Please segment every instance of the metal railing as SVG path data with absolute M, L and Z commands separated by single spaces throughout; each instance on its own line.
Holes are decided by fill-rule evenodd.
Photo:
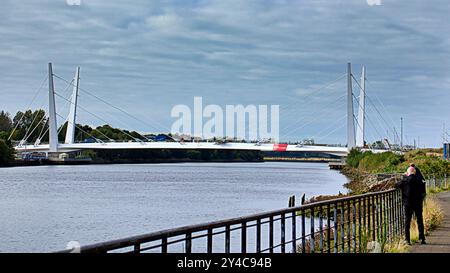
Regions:
M 450 183 L 449 179 L 446 174 L 445 175 L 440 177 L 435 175 L 430 175 L 425 181 L 427 189 L 434 191 L 440 189 L 444 189 L 448 188 Z
M 131 253 L 152 252 L 167 253 L 171 252 L 182 253 L 248 253 L 252 252 L 261 253 L 311 253 L 315 252 L 336 253 L 364 252 L 368 241 L 388 242 L 403 233 L 403 213 L 400 190 L 393 190 L 371 193 L 336 199 L 242 217 L 196 225 L 181 227 L 122 239 L 82 246 L 80 252 L 85 253 L 127 252 Z M 71 252 L 70 249 L 61 252 Z

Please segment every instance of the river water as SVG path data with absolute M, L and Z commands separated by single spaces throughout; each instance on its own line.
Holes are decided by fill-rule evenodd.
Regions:
M 212 221 L 282 208 L 287 206 L 289 196 L 296 195 L 298 201 L 304 192 L 308 198 L 320 194 L 334 194 L 347 191 L 343 186 L 348 179 L 336 171 L 329 170 L 327 164 L 318 163 L 274 162 L 264 163 L 192 163 L 66 166 L 51 166 L 0 168 L 0 252 L 40 252 L 61 250 L 66 247 L 67 242 L 75 240 L 83 245 L 161 230 L 186 225 Z

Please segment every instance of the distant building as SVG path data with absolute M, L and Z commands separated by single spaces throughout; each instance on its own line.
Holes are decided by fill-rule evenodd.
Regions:
M 175 141 L 174 138 L 168 135 L 164 134 L 160 134 L 156 135 L 146 135 L 145 137 L 150 140 L 158 142 L 171 142 Z

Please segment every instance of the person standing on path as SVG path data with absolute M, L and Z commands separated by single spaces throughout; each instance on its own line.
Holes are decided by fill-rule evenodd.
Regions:
M 406 176 L 399 182 L 395 184 L 395 188 L 402 189 L 402 200 L 404 208 L 405 216 L 405 239 L 408 244 L 410 244 L 410 225 L 413 213 L 416 217 L 418 226 L 419 234 L 419 238 L 422 244 L 426 244 L 424 232 L 424 228 L 422 212 L 423 208 L 423 199 L 425 195 L 423 184 L 423 182 L 416 174 L 416 169 L 410 166 L 407 170 Z

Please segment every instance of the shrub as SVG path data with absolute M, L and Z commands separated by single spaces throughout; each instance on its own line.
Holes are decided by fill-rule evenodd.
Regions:
M 357 149 L 352 149 L 348 155 L 347 157 L 346 164 L 354 168 L 358 168 L 359 167 L 359 163 L 364 156 L 365 156 L 364 153 Z M 368 153 L 372 153 L 370 152 L 365 152 Z
M 419 167 L 425 177 L 432 177 L 430 176 L 443 177 L 445 174 L 450 175 L 450 162 L 445 160 L 438 156 L 428 153 L 427 150 L 416 150 L 408 152 L 404 155 L 397 154 L 392 152 L 387 152 L 374 154 L 370 152 L 362 152 L 358 150 L 352 150 L 349 154 L 347 160 L 347 165 L 360 171 L 367 173 L 404 173 L 410 164 L 413 163 Z
M 391 242 L 387 242 L 384 247 L 383 252 L 386 253 L 408 253 L 410 249 L 410 246 L 406 244 L 406 243 L 403 239 L 399 238 Z
M 433 197 L 427 197 L 424 203 L 423 212 L 423 219 L 424 223 L 425 235 L 427 235 L 433 230 L 442 222 L 443 218 L 443 213 L 441 208 Z M 411 229 L 410 227 L 411 232 L 410 234 L 411 238 L 411 242 L 416 243 L 418 240 L 419 235 L 418 234 L 417 222 L 414 218 L 411 223 Z
M 395 154 L 391 152 L 386 152 L 384 153 L 372 154 L 368 154 L 363 157 L 359 163 L 359 169 L 368 172 L 372 173 L 391 172 L 396 172 L 398 168 L 397 166 L 404 161 L 404 157 L 401 155 Z
M 4 165 L 8 165 L 10 163 L 14 160 L 14 150 L 10 142 L 6 140 L 0 139 L 0 166 Z

